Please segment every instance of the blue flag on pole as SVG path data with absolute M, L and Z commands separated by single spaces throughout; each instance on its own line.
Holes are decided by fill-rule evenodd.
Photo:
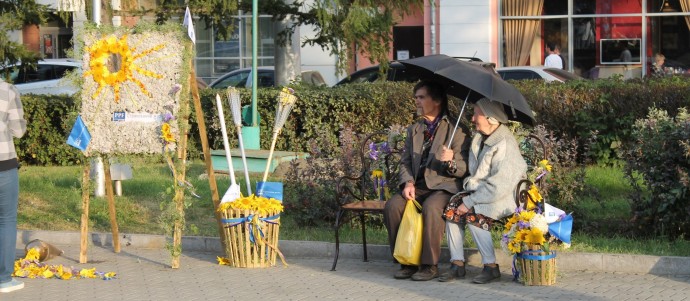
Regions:
M 256 195 L 268 198 L 273 198 L 278 200 L 282 202 L 283 200 L 283 182 L 257 182 L 256 192 L 257 191 Z
M 571 214 L 569 214 L 563 218 L 559 221 L 549 224 L 549 233 L 557 238 L 563 242 L 570 244 L 571 242 L 571 235 L 573 222 L 573 218 Z
M 80 115 L 79 115 L 76 120 L 70 133 L 67 140 L 67 144 L 68 144 L 82 151 L 86 150 L 87 147 L 91 139 L 91 136 L 89 132 Z

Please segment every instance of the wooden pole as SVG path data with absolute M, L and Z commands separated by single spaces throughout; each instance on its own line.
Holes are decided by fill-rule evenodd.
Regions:
M 108 200 L 109 212 L 110 220 L 111 224 L 112 238 L 112 242 L 115 253 L 119 253 L 121 249 L 119 242 L 119 233 L 117 221 L 116 216 L 116 212 L 112 179 L 110 170 L 110 166 L 109 157 L 104 157 L 103 163 L 105 176 L 105 180 L 106 196 Z
M 214 205 L 214 211 L 218 226 L 219 236 L 224 250 L 226 245 L 223 229 L 223 226 L 221 222 L 221 215 L 216 211 L 220 203 L 220 199 L 213 167 L 205 124 L 205 119 L 201 105 L 194 66 L 192 62 L 190 62 L 191 67 L 190 82 L 191 89 L 200 137 L 209 183 L 211 194 L 211 198 Z
M 171 263 L 171 268 L 176 269 L 180 267 L 180 257 L 182 248 L 181 246 L 183 231 L 185 225 L 184 220 L 184 196 L 185 186 L 180 184 L 185 182 L 186 172 L 186 168 L 184 162 L 179 162 L 177 166 L 173 164 L 172 159 L 168 157 L 168 162 L 173 168 L 173 177 L 175 188 L 175 195 L 173 200 L 175 203 L 175 207 L 179 217 L 174 220 L 173 229 L 173 247 Z M 186 153 L 186 145 L 178 145 L 182 153 Z M 179 174 L 177 171 L 179 166 Z
M 88 234 L 90 193 L 90 169 L 88 165 L 84 163 L 83 167 L 82 182 L 81 189 L 82 187 L 82 204 L 81 227 L 80 248 L 79 263 L 87 263 Z

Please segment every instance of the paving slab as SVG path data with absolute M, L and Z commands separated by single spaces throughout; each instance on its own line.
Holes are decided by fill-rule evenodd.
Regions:
M 426 282 L 416 282 L 408 280 L 395 280 L 392 276 L 398 267 L 389 260 L 374 260 L 367 262 L 352 258 L 343 258 L 339 262 L 337 271 L 330 271 L 332 260 L 328 257 L 287 257 L 288 265 L 265 268 L 236 268 L 218 265 L 216 261 L 217 252 L 187 251 L 183 253 L 179 270 L 169 268 L 170 256 L 166 249 L 123 246 L 121 253 L 114 253 L 109 246 L 91 246 L 88 251 L 89 263 L 78 264 L 79 244 L 55 245 L 66 252 L 63 256 L 52 259 L 47 263 L 68 265 L 78 268 L 95 268 L 99 271 L 118 273 L 117 278 L 113 280 L 84 279 L 66 280 L 44 279 L 24 279 L 25 288 L 12 293 L 0 294 L 0 301 L 68 300 L 72 301 L 143 300 L 326 300 L 455 300 L 462 299 L 485 300 L 688 300 L 690 296 L 690 276 L 662 276 L 647 274 L 582 271 L 559 271 L 557 282 L 554 286 L 525 286 L 511 280 L 509 267 L 502 267 L 502 278 L 498 281 L 483 285 L 472 284 L 469 279 L 480 272 L 480 267 L 469 267 L 468 278 L 450 283 L 442 283 L 434 280 Z M 17 248 L 17 256 L 24 250 Z

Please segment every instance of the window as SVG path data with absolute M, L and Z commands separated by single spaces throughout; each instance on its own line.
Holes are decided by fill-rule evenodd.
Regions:
M 641 76 L 647 75 L 654 61 L 653 57 L 657 52 L 665 55 L 667 62 L 676 66 L 690 66 L 690 0 L 648 0 L 643 8 L 644 1 L 616 0 L 535 0 L 531 1 L 499 0 L 500 9 L 500 50 L 499 66 L 541 66 L 547 53 L 545 49 L 546 43 L 553 42 L 560 45 L 561 55 L 565 59 L 567 70 L 584 77 L 602 77 L 620 73 L 622 60 L 620 55 L 624 50 L 620 43 L 614 45 L 612 41 L 632 41 L 631 62 L 625 62 L 626 70 L 632 68 L 642 72 L 632 72 Z M 643 24 L 647 31 L 642 32 Z

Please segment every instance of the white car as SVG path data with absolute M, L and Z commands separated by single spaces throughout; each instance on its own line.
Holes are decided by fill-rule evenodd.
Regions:
M 558 68 L 552 68 L 541 66 L 515 66 L 513 67 L 501 67 L 496 69 L 497 73 L 505 80 L 515 80 L 538 79 L 542 79 L 548 82 L 556 81 L 557 82 L 564 82 L 572 80 L 576 80 L 585 79 L 580 76 Z
M 215 80 L 208 85 L 209 88 L 218 89 L 223 89 L 230 86 L 237 87 L 244 87 L 248 88 L 252 86 L 251 68 L 241 68 L 225 74 Z M 258 87 L 271 87 L 275 86 L 275 80 L 274 67 L 270 66 L 266 66 L 262 67 L 257 67 L 257 80 L 259 83 Z M 325 81 L 322 75 L 317 71 L 306 71 L 302 71 L 302 82 L 304 83 L 316 85 L 325 85 Z
M 72 95 L 79 90 L 75 85 L 63 77 L 71 71 L 76 71 L 81 75 L 82 63 L 83 62 L 71 59 L 46 59 L 38 61 L 36 69 L 29 68 L 23 69 L 18 65 L 8 67 L 4 69 L 0 70 L 0 75 L 5 81 L 13 83 L 21 94 L 37 94 L 52 95 L 63 94 Z M 9 79 L 4 76 L 9 75 Z

